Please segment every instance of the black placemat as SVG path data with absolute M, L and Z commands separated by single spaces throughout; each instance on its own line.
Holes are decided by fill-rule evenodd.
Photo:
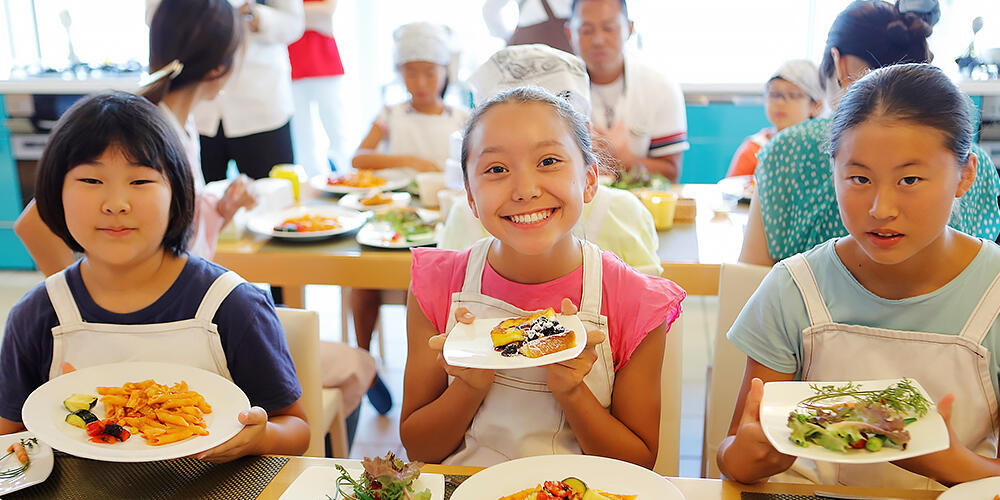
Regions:
M 820 497 L 809 495 L 783 494 L 762 493 L 752 492 L 741 492 L 741 500 L 825 500 Z
M 285 457 L 247 457 L 225 464 L 212 464 L 191 458 L 141 463 L 113 463 L 83 459 L 57 452 L 53 471 L 45 482 L 5 496 L 5 500 L 51 499 L 84 500 L 132 499 L 139 500 L 195 499 L 216 500 L 240 500 L 256 498 L 289 460 Z
M 450 475 L 445 475 L 445 485 L 444 500 L 449 500 L 459 485 L 471 476 L 465 475 L 452 475 L 448 474 Z

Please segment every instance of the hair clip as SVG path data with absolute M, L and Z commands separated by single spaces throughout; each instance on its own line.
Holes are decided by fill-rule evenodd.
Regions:
M 150 74 L 140 82 L 140 87 L 144 87 L 157 82 L 165 78 L 172 80 L 176 78 L 183 70 L 184 66 L 179 60 L 175 59 L 160 69 L 155 72 Z

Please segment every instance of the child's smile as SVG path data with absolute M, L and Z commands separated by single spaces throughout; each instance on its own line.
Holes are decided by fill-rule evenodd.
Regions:
M 556 209 L 552 208 L 545 209 L 504 216 L 504 218 L 519 226 L 536 226 L 544 224 L 550 217 Z

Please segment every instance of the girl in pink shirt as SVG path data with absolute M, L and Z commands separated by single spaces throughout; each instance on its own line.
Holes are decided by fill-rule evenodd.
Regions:
M 400 429 L 401 438 L 409 457 L 427 462 L 485 466 L 525 456 L 566 453 L 602 455 L 652 467 L 657 455 L 660 399 L 659 378 L 666 332 L 679 314 L 685 292 L 669 280 L 643 275 L 621 262 L 617 257 L 573 236 L 571 230 L 597 189 L 597 167 L 585 118 L 562 99 L 539 88 L 523 87 L 503 92 L 480 107 L 469 121 L 462 147 L 462 163 L 470 207 L 492 236 L 463 251 L 424 249 L 414 250 L 407 319 L 409 340 Z M 541 367 L 513 370 L 487 370 L 455 367 L 447 364 L 440 352 L 447 334 L 457 322 L 469 323 L 476 317 L 505 319 L 549 307 L 578 316 L 587 327 L 586 348 L 576 359 Z

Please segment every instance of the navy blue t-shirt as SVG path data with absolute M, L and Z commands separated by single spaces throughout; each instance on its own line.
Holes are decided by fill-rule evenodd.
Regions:
M 259 406 L 269 412 L 282 409 L 294 403 L 301 395 L 301 389 L 282 328 L 268 294 L 247 282 L 236 287 L 220 305 L 213 320 L 217 326 L 229 370 L 234 382 L 246 393 L 252 405 Z M 0 352 L 0 418 L 20 422 L 23 403 L 31 392 L 48 380 L 53 348 L 51 329 L 59 324 L 44 283 L 41 283 L 28 292 L 10 311 Z M 175 281 L 165 293 L 150 305 L 138 311 L 122 314 L 103 309 L 94 302 L 83 283 L 78 262 L 66 269 L 66 280 L 84 322 L 115 324 L 144 324 L 165 323 L 193 318 L 211 283 L 228 270 L 209 261 L 189 255 L 186 264 Z

